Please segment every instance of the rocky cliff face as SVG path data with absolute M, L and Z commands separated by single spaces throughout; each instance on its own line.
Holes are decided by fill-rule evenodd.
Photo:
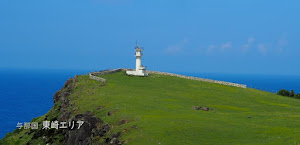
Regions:
M 76 75 L 75 78 L 71 78 L 66 81 L 64 87 L 54 94 L 53 100 L 55 104 L 51 110 L 47 114 L 45 117 L 45 120 L 63 122 L 61 121 L 74 122 L 79 121 L 84 121 L 83 125 L 79 129 L 77 124 L 74 125 L 73 130 L 70 126 L 66 129 L 54 129 L 46 130 L 42 129 L 36 130 L 31 130 L 30 134 L 33 134 L 33 139 L 43 138 L 44 142 L 51 144 L 57 144 L 57 141 L 59 144 L 78 145 L 86 145 L 91 144 L 96 141 L 97 143 L 100 139 L 104 141 L 98 144 L 111 144 L 116 145 L 121 143 L 118 139 L 120 133 L 113 134 L 111 137 L 104 137 L 110 129 L 109 124 L 105 124 L 101 119 L 95 116 L 90 112 L 85 112 L 81 114 L 74 114 L 73 104 L 70 104 L 69 96 L 73 93 L 74 88 L 76 85 Z

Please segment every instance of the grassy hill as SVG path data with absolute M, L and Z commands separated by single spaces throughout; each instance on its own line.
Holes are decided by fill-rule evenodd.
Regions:
M 103 121 L 102 124 L 109 124 L 110 128 L 108 132 L 103 136 L 96 136 L 92 137 L 92 142 L 97 143 L 108 144 L 106 139 L 119 133 L 118 140 L 124 144 L 134 144 L 138 145 L 145 144 L 167 144 L 171 145 L 178 144 L 184 144 L 188 145 L 197 144 L 259 144 L 263 145 L 268 144 L 300 144 L 300 100 L 281 96 L 272 93 L 251 89 L 246 89 L 204 82 L 197 81 L 162 75 L 153 74 L 148 77 L 137 77 L 125 75 L 125 71 L 116 73 L 104 75 L 100 76 L 108 81 L 105 84 L 89 79 L 88 75 L 77 76 L 73 84 L 72 93 L 66 97 L 70 100 L 68 109 L 73 117 L 77 114 L 82 114 L 86 112 L 90 112 L 95 116 Z M 43 136 L 39 136 L 37 131 L 21 129 L 8 134 L 0 142 L 0 144 L 25 144 L 28 142 L 34 144 L 43 144 L 47 142 L 43 137 L 48 135 L 52 144 L 61 144 L 65 136 L 62 136 L 59 131 L 54 131 L 46 133 L 42 132 Z M 50 120 L 58 119 L 61 112 L 57 112 L 60 108 L 63 102 L 58 101 L 48 113 L 32 120 L 40 122 L 46 118 Z M 192 106 L 203 106 L 213 108 L 215 112 L 211 111 L 193 110 Z M 65 90 L 66 86 L 61 91 Z

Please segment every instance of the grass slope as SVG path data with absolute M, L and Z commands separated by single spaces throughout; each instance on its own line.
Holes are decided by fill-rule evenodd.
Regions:
M 71 103 L 75 104 L 76 113 L 82 113 L 88 111 L 92 111 L 96 116 L 113 126 L 109 133 L 122 132 L 120 139 L 128 144 L 147 144 L 151 145 L 156 144 L 221 144 L 300 144 L 300 100 L 286 97 L 279 96 L 275 94 L 252 89 L 246 89 L 210 83 L 191 80 L 168 76 L 154 74 L 147 77 L 137 77 L 125 75 L 125 71 L 113 74 L 103 75 L 101 77 L 107 79 L 106 85 L 100 88 L 100 82 L 89 79 L 88 75 L 79 76 L 75 91 L 70 97 Z M 191 106 L 207 106 L 215 109 L 216 112 L 209 111 L 193 110 Z M 127 123 L 120 125 L 120 120 L 127 120 Z M 113 114 L 110 116 L 106 115 L 109 111 Z M 96 109 L 101 105 L 102 109 Z M 29 140 L 30 137 L 23 137 Z M 247 116 L 251 116 L 250 120 Z

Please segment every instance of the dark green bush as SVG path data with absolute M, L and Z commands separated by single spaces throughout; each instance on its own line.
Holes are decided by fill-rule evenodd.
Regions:
M 300 94 L 296 94 L 295 97 L 295 98 L 300 99 Z
M 292 97 L 296 96 L 295 95 L 294 89 L 293 91 L 292 89 L 289 96 Z
M 284 96 L 290 96 L 290 92 L 288 90 L 282 89 L 276 94 Z

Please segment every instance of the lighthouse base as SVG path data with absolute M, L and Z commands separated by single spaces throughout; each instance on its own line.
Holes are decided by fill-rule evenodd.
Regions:
M 127 70 L 129 71 L 126 71 L 127 76 L 128 75 L 141 76 L 148 76 L 148 72 L 147 74 L 145 70 L 131 71 Z

